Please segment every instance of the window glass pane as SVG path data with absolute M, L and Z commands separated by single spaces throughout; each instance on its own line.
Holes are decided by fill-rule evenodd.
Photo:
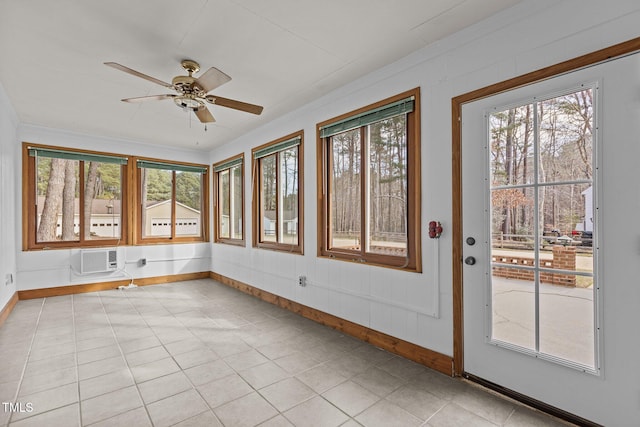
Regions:
M 361 143 L 360 130 L 356 129 L 335 135 L 330 138 L 330 163 L 332 167 L 330 178 L 330 237 L 329 248 L 334 248 L 360 250 L 361 238 Z
M 495 262 L 492 266 L 491 286 L 492 298 L 491 314 L 492 330 L 491 339 L 504 342 L 529 349 L 535 350 L 536 346 L 535 286 L 535 272 L 531 270 L 512 268 L 505 264 Z
M 589 367 L 595 367 L 594 348 L 595 343 L 594 318 L 594 293 L 592 287 L 584 287 L 572 288 L 570 292 L 566 292 L 567 288 L 563 285 L 547 283 L 541 280 L 540 289 L 540 352 L 576 362 Z M 553 274 L 568 283 L 579 283 L 581 277 L 569 275 Z
M 84 196 L 84 236 L 86 240 L 115 239 L 121 239 L 122 208 L 121 204 L 122 184 L 120 164 L 92 162 L 84 162 L 85 185 Z
M 277 182 L 276 173 L 276 154 L 259 159 L 260 165 L 261 182 L 260 197 L 260 210 L 262 217 L 260 223 L 261 224 L 260 237 L 260 242 L 277 242 L 277 195 L 276 186 Z
M 400 256 L 407 256 L 407 167 L 406 117 L 403 115 L 380 121 L 368 126 L 369 173 L 367 179 L 367 208 L 368 235 L 366 252 Z
M 535 192 L 533 187 L 525 187 L 523 188 L 500 188 L 491 190 L 491 229 L 492 237 L 491 254 L 494 262 L 527 266 L 535 266 Z
M 180 237 L 189 236 L 201 236 L 202 187 L 202 180 L 203 174 L 198 172 L 193 172 L 175 171 L 176 188 L 175 221 L 175 235 Z
M 232 201 L 231 206 L 232 207 L 231 222 L 232 226 L 231 237 L 235 239 L 243 239 L 243 233 L 243 191 L 242 166 L 236 166 L 231 169 L 231 192 L 230 192 Z
M 143 237 L 171 237 L 171 210 L 172 188 L 172 171 L 156 169 L 141 168 L 141 173 L 142 177 L 141 181 L 142 201 L 142 229 Z
M 78 185 L 79 181 L 79 161 L 56 158 L 42 158 L 38 157 L 36 162 L 37 224 L 36 242 L 79 241 L 79 226 L 80 222 L 79 213 Z
M 491 187 L 522 184 L 532 184 L 534 174 L 534 164 L 533 160 L 534 150 L 533 115 L 534 108 L 531 104 L 494 113 L 489 117 L 489 128 L 491 146 L 490 157 Z
M 231 224 L 230 215 L 230 183 L 229 179 L 230 175 L 229 170 L 225 170 L 218 174 L 218 178 L 219 212 L 218 210 L 219 217 L 220 233 L 219 238 L 230 238 L 230 228 Z
M 280 166 L 280 194 L 281 200 L 278 219 L 280 232 L 279 243 L 298 245 L 298 146 L 279 152 Z
M 592 129 L 593 118 L 592 89 L 587 89 L 540 102 L 538 106 L 540 125 L 539 145 L 540 165 L 539 170 L 540 182 L 552 182 L 582 180 L 590 180 L 592 176 Z

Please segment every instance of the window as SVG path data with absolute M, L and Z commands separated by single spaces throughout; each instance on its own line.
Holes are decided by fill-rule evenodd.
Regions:
M 244 205 L 243 201 L 244 191 L 244 155 L 239 155 L 213 165 L 214 176 L 215 200 L 215 210 L 216 214 L 215 225 L 215 241 L 220 242 L 244 245 Z
M 137 159 L 138 203 L 138 231 L 136 235 L 139 243 L 159 243 L 169 241 L 201 241 L 207 239 L 207 226 L 208 222 L 207 207 L 208 180 L 206 178 L 207 166 L 199 165 L 170 163 L 152 160 Z
M 302 182 L 303 174 L 301 168 L 303 156 L 303 132 L 301 131 L 256 148 L 252 150 L 253 164 L 253 188 L 254 206 L 253 217 L 254 223 L 253 242 L 254 246 L 298 253 L 303 253 L 303 207 Z
M 64 248 L 82 246 L 108 246 L 117 244 L 122 239 L 126 240 L 126 223 L 123 219 L 122 212 L 126 212 L 126 180 L 128 159 L 124 156 L 34 145 L 24 143 L 23 148 L 23 172 L 27 174 L 23 182 L 24 187 L 23 210 L 27 216 L 23 222 L 23 249 Z
M 318 189 L 321 196 L 318 215 L 320 223 L 318 235 L 319 243 L 319 255 L 421 272 L 420 253 L 420 153 L 419 130 L 419 88 L 322 123 L 318 125 Z

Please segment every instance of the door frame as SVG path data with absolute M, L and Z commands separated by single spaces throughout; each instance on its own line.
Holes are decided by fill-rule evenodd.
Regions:
M 452 240 L 452 281 L 453 303 L 453 376 L 460 376 L 465 375 L 464 364 L 464 334 L 463 279 L 463 267 L 462 174 L 462 105 L 503 92 L 534 83 L 563 74 L 640 51 L 640 37 L 639 37 L 553 65 L 463 94 L 452 98 Z M 525 400 L 527 396 L 520 396 L 521 400 Z

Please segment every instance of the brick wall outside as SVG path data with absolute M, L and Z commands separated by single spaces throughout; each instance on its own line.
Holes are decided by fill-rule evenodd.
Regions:
M 493 256 L 492 262 L 505 265 L 505 267 L 494 265 L 492 269 L 493 276 L 505 278 L 532 281 L 534 280 L 534 272 L 529 270 L 510 268 L 510 266 L 534 266 L 534 259 L 526 257 L 506 256 Z M 540 260 L 542 266 L 540 267 L 576 271 L 576 248 L 571 246 L 564 246 L 556 245 L 552 248 L 553 260 Z M 561 274 L 545 272 L 540 272 L 540 282 L 571 287 L 576 287 L 576 276 L 568 274 Z

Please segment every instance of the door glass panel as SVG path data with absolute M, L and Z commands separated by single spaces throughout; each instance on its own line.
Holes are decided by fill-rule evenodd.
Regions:
M 561 182 L 581 180 L 592 180 L 592 130 L 593 114 L 592 89 L 586 89 L 542 101 L 537 104 L 539 123 L 539 141 L 538 148 L 540 160 L 538 169 L 540 182 Z
M 535 248 L 535 201 L 533 187 L 513 188 L 503 188 L 491 189 L 491 214 L 492 242 L 491 251 L 492 261 L 503 264 L 526 266 L 531 267 L 536 265 Z
M 492 339 L 508 343 L 531 350 L 535 350 L 535 289 L 534 270 L 513 268 L 495 263 L 492 269 Z
M 491 339 L 595 369 L 594 280 L 593 240 L 594 236 L 593 193 L 593 115 L 592 88 L 582 89 L 565 94 L 493 112 L 489 116 L 489 169 L 492 243 L 491 248 L 492 269 L 491 298 Z

